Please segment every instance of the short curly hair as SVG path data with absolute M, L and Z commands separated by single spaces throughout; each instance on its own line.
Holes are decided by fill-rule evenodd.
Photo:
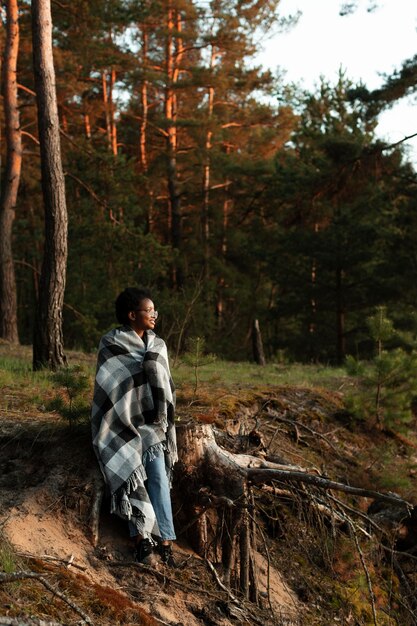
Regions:
M 152 299 L 149 291 L 145 289 L 140 289 L 132 287 L 126 289 L 119 294 L 115 302 L 116 317 L 118 322 L 123 325 L 129 324 L 129 320 L 128 315 L 130 311 L 137 309 L 141 302 L 146 299 Z

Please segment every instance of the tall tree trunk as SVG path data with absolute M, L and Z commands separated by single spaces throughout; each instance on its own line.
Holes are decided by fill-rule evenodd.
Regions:
M 40 283 L 40 289 L 35 326 L 33 349 L 33 369 L 44 367 L 55 369 L 66 363 L 63 347 L 62 316 L 66 276 L 67 248 L 67 230 L 68 222 L 66 205 L 64 176 L 62 167 L 57 100 L 55 88 L 55 78 L 52 43 L 52 25 L 50 0 L 32 0 L 32 27 L 34 74 L 37 100 L 43 195 L 45 214 L 45 239 L 43 260 Z
M 91 123 L 86 101 L 83 96 L 83 111 L 84 131 L 84 135 L 87 140 L 91 140 Z
M 140 163 L 143 171 L 147 173 L 148 167 L 146 143 L 148 119 L 148 82 L 146 74 L 147 70 L 148 54 L 148 38 L 147 27 L 143 24 L 142 31 L 142 53 L 143 73 L 144 73 L 141 90 L 142 117 L 140 127 L 140 138 L 139 143 Z
M 225 184 L 225 188 L 226 196 L 223 202 L 222 213 L 222 230 L 221 253 L 222 262 L 225 264 L 227 255 L 228 245 L 228 238 L 229 216 L 231 212 L 232 201 L 229 195 L 229 187 L 231 183 L 230 179 L 226 179 Z M 222 329 L 224 320 L 224 307 L 225 309 L 224 294 L 226 284 L 224 276 L 220 276 L 218 280 L 217 290 L 216 313 L 218 328 Z M 227 153 L 229 150 L 227 147 Z
M 145 182 L 149 205 L 147 211 L 147 231 L 152 233 L 154 225 L 154 193 L 152 187 L 149 183 L 148 172 L 147 140 L 149 104 L 148 101 L 148 81 L 147 77 L 148 55 L 148 38 L 147 25 L 142 25 L 142 53 L 143 73 L 144 73 L 141 90 L 142 117 L 140 127 L 139 154 L 141 170 L 145 175 Z
M 167 31 L 166 61 L 167 85 L 165 99 L 165 114 L 167 125 L 167 171 L 170 221 L 171 227 L 171 243 L 174 249 L 180 250 L 182 246 L 182 218 L 181 201 L 178 180 L 177 157 L 177 100 L 174 87 L 179 75 L 179 65 L 182 55 L 182 41 L 178 38 L 175 46 L 173 31 L 181 32 L 181 18 L 175 19 L 175 12 L 170 2 L 168 8 Z M 181 270 L 177 265 L 173 272 L 173 284 L 178 287 L 182 285 L 183 279 Z
M 113 92 L 116 75 L 114 68 L 112 68 L 109 75 L 107 71 L 102 71 L 102 88 L 104 109 L 105 113 L 106 131 L 108 146 L 115 157 L 118 152 L 117 147 L 117 129 L 115 121 L 113 96 Z
M 113 93 L 114 95 L 114 87 L 116 80 L 116 71 L 112 67 L 110 75 L 109 95 L 111 134 L 111 147 L 113 155 L 117 156 L 118 152 L 117 137 L 117 128 L 115 114 L 115 107 Z
M 345 358 L 346 354 L 345 324 L 345 308 L 343 298 L 343 270 L 339 267 L 337 267 L 336 272 L 336 315 L 337 355 L 337 363 L 342 364 Z
M 204 261 L 204 275 L 207 280 L 209 274 L 209 261 L 210 251 L 209 247 L 210 231 L 209 212 L 210 214 L 210 180 L 212 137 L 212 131 L 211 127 L 213 111 L 214 97 L 214 87 L 209 85 L 208 92 L 208 109 L 207 114 L 208 120 L 208 124 L 205 141 L 205 158 L 203 174 L 203 204 L 201 218 L 201 226 Z M 213 71 L 216 55 L 215 49 L 212 44 L 211 49 L 209 69 Z
M 7 0 L 6 5 L 7 28 L 4 58 L 3 91 L 5 115 L 6 135 L 6 161 L 5 178 L 2 186 L 0 206 L 0 338 L 13 343 L 19 343 L 17 320 L 17 299 L 15 274 L 12 250 L 12 231 L 15 214 L 15 209 L 20 179 L 22 155 L 21 132 L 18 105 L 17 75 L 16 76 L 19 45 L 18 0 Z

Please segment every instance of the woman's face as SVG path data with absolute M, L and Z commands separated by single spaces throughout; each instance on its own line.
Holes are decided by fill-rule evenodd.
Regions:
M 142 336 L 146 330 L 153 330 L 156 322 L 154 303 L 149 299 L 145 299 L 140 301 L 136 309 L 130 312 L 129 313 L 130 326 L 140 336 Z

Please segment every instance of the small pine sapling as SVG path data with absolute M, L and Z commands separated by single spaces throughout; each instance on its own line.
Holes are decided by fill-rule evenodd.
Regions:
M 51 374 L 52 382 L 55 388 L 59 389 L 58 393 L 48 404 L 48 409 L 56 411 L 69 422 L 70 426 L 80 421 L 88 419 L 90 412 L 91 404 L 86 392 L 90 390 L 90 381 L 88 376 L 79 365 L 63 368 Z
M 200 368 L 205 365 L 211 364 L 216 360 L 216 356 L 212 354 L 205 354 L 205 338 L 198 336 L 192 337 L 187 341 L 187 350 L 182 357 L 184 363 L 192 367 L 194 371 L 194 384 L 193 397 L 195 398 L 200 382 Z
M 367 319 L 368 330 L 375 346 L 375 356 L 368 362 L 361 361 L 351 356 L 346 360 L 346 368 L 349 374 L 357 376 L 360 380 L 357 391 L 348 398 L 348 404 L 353 413 L 369 422 L 375 422 L 379 427 L 400 428 L 411 422 L 413 418 L 413 409 L 417 392 L 417 383 L 415 375 L 417 363 L 417 355 L 414 343 L 409 341 L 407 349 L 398 345 L 401 341 L 401 334 L 395 330 L 392 320 L 388 318 L 384 307 L 379 307 L 374 315 Z M 396 344 L 397 347 L 387 348 Z

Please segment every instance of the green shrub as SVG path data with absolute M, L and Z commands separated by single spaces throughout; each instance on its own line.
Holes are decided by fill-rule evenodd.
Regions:
M 349 374 L 360 378 L 358 386 L 347 399 L 348 407 L 357 417 L 366 421 L 393 428 L 399 428 L 411 422 L 414 418 L 413 412 L 417 393 L 417 382 L 415 374 L 417 363 L 417 353 L 413 344 L 403 347 L 394 347 L 386 348 L 387 344 L 391 346 L 400 343 L 401 337 L 394 328 L 393 323 L 387 318 L 385 308 L 380 307 L 374 316 L 370 317 L 367 321 L 370 334 L 375 346 L 375 355 L 373 359 L 367 362 L 360 361 L 351 356 L 346 361 L 346 369 Z

